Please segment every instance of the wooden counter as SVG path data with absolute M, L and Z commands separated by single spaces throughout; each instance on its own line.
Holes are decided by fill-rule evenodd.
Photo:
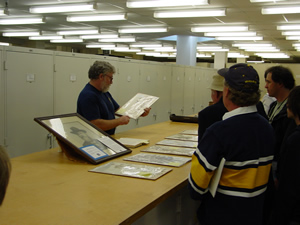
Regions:
M 70 224 L 107 225 L 126 224 L 130 224 L 135 221 L 157 205 L 187 184 L 187 179 L 190 169 L 190 163 L 178 168 L 172 167 L 172 171 L 155 181 L 96 173 L 89 172 L 87 171 L 98 166 L 87 163 L 70 161 L 64 154 L 55 149 L 50 149 L 43 151 L 18 157 L 12 159 L 12 173 L 6 196 L 0 211 L 0 224 L 10 225 L 61 224 L 65 225 Z M 156 124 L 116 134 L 114 138 L 127 137 L 149 139 L 151 144 L 134 149 L 132 153 L 112 160 L 115 161 L 123 161 L 122 158 L 139 153 L 141 149 L 148 147 L 170 135 L 176 134 L 184 130 L 193 129 L 197 129 L 197 124 L 172 122 L 168 121 L 163 123 Z

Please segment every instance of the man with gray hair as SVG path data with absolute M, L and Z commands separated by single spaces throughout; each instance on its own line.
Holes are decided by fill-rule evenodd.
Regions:
M 90 81 L 84 88 L 81 92 L 78 98 L 77 103 L 77 113 L 79 114 L 104 131 L 111 135 L 115 133 L 116 127 L 120 125 L 125 125 L 129 123 L 130 119 L 128 116 L 122 116 L 115 119 L 115 113 L 119 108 L 118 103 L 114 100 L 112 96 L 108 91 L 110 86 L 113 82 L 113 76 L 115 72 L 115 68 L 109 62 L 101 61 L 95 61 L 93 65 L 90 68 L 88 74 Z M 148 115 L 150 109 L 145 109 L 143 116 Z
M 246 64 L 237 64 L 229 68 L 230 69 L 224 74 L 225 82 L 223 92 L 223 102 L 228 111 L 223 117 L 223 120 L 215 123 L 207 129 L 199 143 L 197 148 L 192 158 L 191 172 L 189 178 L 189 185 L 191 197 L 197 200 L 202 200 L 197 214 L 200 225 L 242 225 L 261 225 L 262 223 L 264 196 L 267 186 L 273 157 L 273 152 L 275 140 L 273 129 L 266 119 L 257 112 L 256 105 L 260 100 L 259 77 L 256 71 L 253 67 Z M 216 192 L 211 188 L 213 177 L 216 179 Z M 216 173 L 219 166 L 220 173 Z

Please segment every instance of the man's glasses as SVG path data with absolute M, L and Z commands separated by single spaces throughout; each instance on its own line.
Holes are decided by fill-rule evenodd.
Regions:
M 108 78 L 109 76 L 111 83 L 113 81 L 113 77 L 111 76 L 106 75 Z

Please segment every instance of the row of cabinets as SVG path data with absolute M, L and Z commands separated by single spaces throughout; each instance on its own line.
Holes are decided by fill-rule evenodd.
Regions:
M 116 72 L 110 91 L 117 102 L 122 105 L 137 93 L 143 93 L 158 96 L 159 100 L 153 105 L 149 116 L 131 121 L 128 125 L 117 127 L 118 132 L 168 120 L 171 113 L 179 115 L 194 115 L 209 104 L 210 94 L 208 87 L 215 72 L 214 69 L 141 61 L 103 56 L 70 53 L 14 47 L 2 47 L 0 54 L 1 67 L 0 82 L 1 87 L 0 98 L 1 109 L 0 114 L 0 144 L 6 147 L 11 157 L 22 155 L 54 147 L 55 143 L 52 137 L 45 129 L 32 120 L 36 117 L 58 115 L 76 112 L 76 103 L 78 95 L 88 81 L 88 70 L 95 60 L 103 60 L 108 61 L 116 67 Z

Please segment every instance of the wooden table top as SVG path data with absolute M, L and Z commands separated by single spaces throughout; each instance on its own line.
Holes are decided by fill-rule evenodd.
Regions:
M 149 180 L 118 176 L 88 172 L 88 170 L 100 166 L 87 163 L 70 161 L 65 155 L 55 148 L 23 156 L 12 158 L 12 172 L 6 195 L 3 204 L 0 208 L 0 224 L 12 225 L 37 224 L 78 224 L 101 225 L 130 224 L 139 218 L 187 184 L 187 180 L 190 170 L 190 163 L 184 165 L 178 168 L 173 166 L 172 171 L 156 180 Z M 122 158 L 139 153 L 142 149 L 150 146 L 170 135 L 176 134 L 184 130 L 197 129 L 197 124 L 189 123 L 181 123 L 169 121 L 135 129 L 120 133 L 114 135 L 114 138 L 129 137 L 134 138 L 149 139 L 151 144 L 133 149 L 132 153 L 112 160 L 115 161 L 124 162 Z

